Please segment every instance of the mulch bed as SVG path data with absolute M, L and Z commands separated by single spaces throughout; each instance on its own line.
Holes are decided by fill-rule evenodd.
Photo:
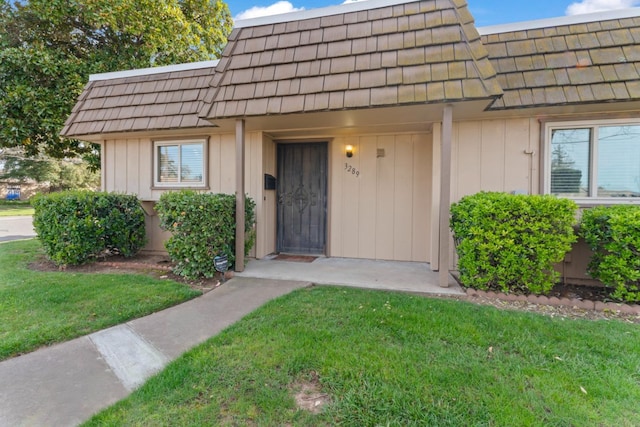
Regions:
M 146 274 L 161 279 L 168 279 L 185 284 L 196 290 L 206 293 L 218 287 L 222 282 L 222 275 L 218 273 L 215 277 L 207 279 L 189 280 L 172 273 L 171 270 L 172 264 L 168 257 L 157 255 L 148 255 L 140 254 L 130 258 L 117 255 L 101 258 L 94 262 L 76 266 L 67 266 L 63 268 L 58 267 L 52 262 L 43 257 L 29 264 L 29 268 L 36 271 L 63 271 L 81 273 L 110 273 L 114 274 L 129 273 Z

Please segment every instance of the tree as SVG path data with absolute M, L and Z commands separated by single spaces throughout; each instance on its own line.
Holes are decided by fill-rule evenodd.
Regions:
M 0 179 L 22 182 L 33 181 L 48 184 L 50 191 L 75 190 L 83 189 L 90 190 L 97 190 L 100 186 L 100 176 L 98 172 L 91 170 L 86 163 L 76 159 L 55 159 L 42 153 L 27 158 L 21 148 L 6 148 L 0 150 Z
M 59 133 L 90 74 L 211 59 L 219 56 L 233 24 L 227 5 L 221 0 L 36 0 L 24 1 L 0 0 L 0 147 L 20 147 L 28 157 L 43 153 L 56 158 L 69 158 L 91 153 L 95 148 L 79 141 L 61 138 Z

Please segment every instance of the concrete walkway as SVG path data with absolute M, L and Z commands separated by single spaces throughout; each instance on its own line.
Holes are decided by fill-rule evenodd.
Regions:
M 0 426 L 74 426 L 88 419 L 91 415 L 125 397 L 148 378 L 190 348 L 214 335 L 270 300 L 311 284 L 307 282 L 244 278 L 234 278 L 218 288 L 198 298 L 151 315 L 74 340 L 42 349 L 19 357 L 0 362 Z
M 250 260 L 244 272 L 235 274 L 236 276 L 273 279 L 306 281 L 318 284 L 332 284 L 372 289 L 387 290 L 432 294 L 453 295 L 462 295 L 463 291 L 453 277 L 449 276 L 449 287 L 445 288 L 439 286 L 438 273 L 431 270 L 428 263 L 388 261 L 346 258 L 330 258 L 320 257 L 309 263 L 303 262 L 279 261 L 274 259 Z

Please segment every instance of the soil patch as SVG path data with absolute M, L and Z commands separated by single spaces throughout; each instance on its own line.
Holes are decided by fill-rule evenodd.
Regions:
M 290 389 L 294 395 L 296 405 L 299 409 L 308 411 L 315 414 L 320 413 L 324 405 L 325 405 L 331 400 L 328 394 L 322 392 L 321 387 L 317 373 L 315 371 L 311 371 L 308 377 L 291 385 Z

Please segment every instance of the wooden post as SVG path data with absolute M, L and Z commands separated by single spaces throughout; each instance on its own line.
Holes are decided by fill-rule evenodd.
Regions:
M 235 271 L 240 272 L 244 271 L 245 222 L 245 133 L 245 123 L 244 119 L 237 119 L 236 122 L 236 222 L 235 245 Z
M 446 105 L 443 111 L 443 116 L 441 134 L 441 143 L 440 198 L 439 221 L 439 283 L 440 287 L 449 287 L 450 242 L 449 219 L 450 214 L 451 170 L 452 121 L 453 115 L 451 105 Z

